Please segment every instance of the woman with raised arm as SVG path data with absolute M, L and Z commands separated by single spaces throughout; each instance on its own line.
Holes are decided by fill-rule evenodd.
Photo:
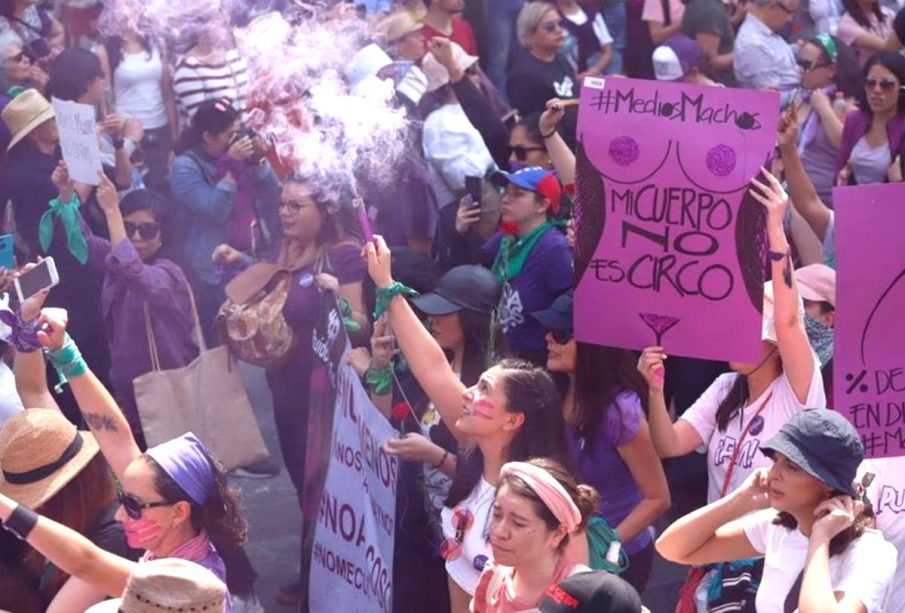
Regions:
M 224 548 L 238 549 L 245 540 L 246 526 L 234 494 L 228 487 L 225 475 L 198 439 L 189 433 L 140 453 L 126 419 L 110 394 L 87 367 L 76 345 L 66 333 L 66 311 L 44 309 L 38 322 L 46 331 L 38 332 L 38 337 L 54 367 L 67 379 L 85 419 L 122 488 L 116 520 L 122 523 L 129 547 L 146 550 L 142 560 L 177 557 L 197 562 L 226 582 L 226 571 L 223 561 L 212 541 Z M 64 539 L 51 539 L 52 546 L 43 547 L 45 541 L 29 542 L 59 568 L 108 595 L 116 596 L 122 593 L 132 563 L 106 552 L 76 534 Z
M 678 520 L 657 540 L 657 549 L 665 559 L 682 564 L 705 564 L 755 557 L 764 557 L 764 571 L 755 602 L 758 613 L 809 612 L 882 613 L 896 566 L 896 550 L 878 531 L 867 528 L 862 494 L 853 482 L 865 451 L 859 433 L 843 416 L 829 409 L 810 409 L 794 415 L 759 450 L 773 465 L 753 471 L 741 486 L 727 496 Z
M 731 372 L 719 376 L 696 402 L 674 424 L 668 412 L 663 392 L 664 363 L 666 356 L 662 347 L 647 347 L 639 359 L 638 368 L 649 384 L 649 416 L 652 440 L 656 451 L 663 458 L 683 456 L 703 446 L 707 449 L 708 485 L 708 501 L 713 502 L 733 491 L 755 470 L 768 464 L 768 460 L 757 452 L 763 441 L 775 434 L 788 419 L 808 407 L 825 406 L 826 400 L 818 362 L 809 343 L 804 324 L 804 314 L 791 266 L 791 251 L 782 226 L 789 199 L 779 182 L 767 170 L 762 170 L 761 181 L 754 178 L 751 193 L 764 207 L 766 211 L 772 281 L 766 288 L 761 358 L 758 363 L 730 362 Z
M 493 555 L 488 543 L 491 508 L 503 463 L 536 457 L 566 458 L 559 396 L 551 377 L 543 370 L 523 361 L 505 360 L 485 371 L 474 386 L 467 387 L 455 372 L 442 349 L 423 326 L 404 297 L 413 291 L 393 280 L 390 264 L 390 252 L 382 238 L 364 246 L 370 275 L 377 288 L 377 316 L 387 313 L 395 338 L 415 377 L 460 446 L 467 450 L 460 459 L 441 517 L 441 527 L 446 538 L 441 549 L 449 578 L 451 610 L 455 613 L 467 611 L 485 562 Z

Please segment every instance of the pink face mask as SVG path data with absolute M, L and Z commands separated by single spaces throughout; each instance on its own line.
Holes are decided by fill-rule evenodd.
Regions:
M 123 526 L 129 547 L 136 549 L 148 549 L 147 545 L 159 537 L 163 531 L 163 527 L 155 520 L 145 517 L 136 520 L 130 518 L 123 522 Z

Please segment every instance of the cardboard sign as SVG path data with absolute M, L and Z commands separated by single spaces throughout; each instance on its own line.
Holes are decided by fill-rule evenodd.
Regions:
M 312 400 L 331 398 L 329 419 L 319 417 L 320 410 L 309 409 L 307 463 L 315 462 L 313 467 L 306 467 L 306 518 L 309 493 L 318 495 L 317 517 L 310 562 L 309 605 L 313 613 L 335 611 L 391 613 L 395 526 L 396 488 L 399 459 L 384 452 L 382 442 L 395 435 L 393 428 L 372 403 L 358 376 L 345 361 L 349 346 L 334 299 L 320 325 L 315 327 L 312 337 L 312 349 L 326 371 L 312 376 Z M 325 482 L 316 476 L 325 460 Z M 323 436 L 325 432 L 332 432 L 332 437 Z
M 772 157 L 779 103 L 776 93 L 615 78 L 586 80 L 581 92 L 578 132 L 575 220 L 577 224 L 575 318 L 576 338 L 584 342 L 634 349 L 661 343 L 669 354 L 724 360 L 759 361 L 761 354 L 761 320 L 766 253 L 765 214 L 762 205 L 749 195 L 750 181 Z
M 844 414 L 860 432 L 868 458 L 905 455 L 905 284 L 905 183 L 894 183 L 834 189 L 837 286 L 834 350 L 834 408 Z
M 52 98 L 52 103 L 54 108 L 63 158 L 67 165 L 70 177 L 75 181 L 92 185 L 98 185 L 98 173 L 102 168 L 94 106 Z

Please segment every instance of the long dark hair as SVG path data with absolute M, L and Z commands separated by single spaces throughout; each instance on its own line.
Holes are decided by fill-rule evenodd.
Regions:
M 588 521 L 597 510 L 599 498 L 598 492 L 591 486 L 578 483 L 572 473 L 561 464 L 548 458 L 534 458 L 527 462 L 538 467 L 549 473 L 563 488 L 578 508 L 581 515 L 581 522 L 575 532 L 585 531 Z M 515 475 L 508 474 L 500 478 L 498 485 L 497 494 L 504 483 L 514 493 L 529 500 L 532 504 L 537 515 L 543 520 L 549 531 L 556 530 L 561 524 L 549 508 L 535 492 L 528 485 L 523 479 Z M 558 545 L 558 550 L 563 551 L 570 541 L 568 532 Z
M 465 340 L 465 345 L 463 354 L 461 378 L 463 383 L 467 386 L 476 385 L 481 375 L 490 365 L 489 357 L 495 355 L 497 360 L 511 356 L 510 349 L 505 336 L 498 326 L 492 333 L 491 328 L 492 316 L 464 309 L 458 312 L 459 321 Z
M 574 397 L 576 418 L 574 428 L 576 432 L 585 442 L 582 453 L 593 457 L 595 442 L 602 427 L 606 424 L 607 414 L 612 404 L 617 403 L 617 397 L 624 392 L 633 392 L 643 401 L 647 396 L 647 387 L 636 367 L 636 358 L 630 350 L 599 346 L 576 341 L 576 357 Z
M 870 513 L 861 512 L 855 519 L 852 525 L 839 533 L 831 539 L 829 547 L 830 556 L 841 555 L 854 540 L 862 535 L 869 526 Z M 779 525 L 791 530 L 796 529 L 798 525 L 797 520 L 790 514 L 786 512 L 780 511 L 772 523 L 775 525 Z M 834 492 L 833 496 L 845 494 L 842 492 Z
M 871 56 L 863 67 L 862 74 L 865 79 L 873 66 L 879 65 L 892 72 L 895 77 L 899 82 L 898 97 L 898 113 L 905 113 L 905 94 L 900 88 L 905 85 L 905 58 L 897 52 L 887 51 L 881 51 Z M 860 88 L 857 95 L 857 99 L 860 110 L 867 113 L 872 113 L 867 98 L 867 94 L 864 88 Z
M 115 73 L 123 58 L 123 53 L 124 39 L 120 36 L 111 36 L 104 39 L 103 44 L 107 54 L 110 72 L 109 78 L 112 85 L 115 77 Z M 139 34 L 138 39 L 143 49 L 146 53 L 149 61 L 153 55 L 154 45 L 150 37 L 146 35 Z
M 160 193 L 152 189 L 137 189 L 130 192 L 124 196 L 120 203 L 120 208 L 123 218 L 137 211 L 149 211 L 160 226 L 162 248 L 155 257 L 176 255 L 178 249 L 174 246 L 178 241 L 174 240 L 174 234 L 176 230 L 173 223 L 173 210 L 169 201 Z
M 175 502 L 185 501 L 191 505 L 190 520 L 193 528 L 197 531 L 205 530 L 216 547 L 233 549 L 245 543 L 247 536 L 247 524 L 241 512 L 236 492 L 229 486 L 225 473 L 220 465 L 205 452 L 206 457 L 212 468 L 214 487 L 210 497 L 204 505 L 197 504 L 160 466 L 154 459 L 147 455 L 143 456 L 154 472 L 154 487 L 164 500 Z
M 182 153 L 188 149 L 200 146 L 203 142 L 203 133 L 219 134 L 228 130 L 241 115 L 227 99 L 209 99 L 200 103 L 193 116 L 189 128 L 183 131 L 176 153 Z
M 507 461 L 525 461 L 534 457 L 548 457 L 567 463 L 566 447 L 560 395 L 552 378 L 545 370 L 523 360 L 506 359 L 497 364 L 504 374 L 502 380 L 507 412 L 520 412 L 524 414 L 524 422 L 513 438 L 507 451 Z M 483 475 L 484 459 L 480 449 L 476 446 L 464 455 L 452 483 L 445 503 L 446 507 L 454 507 L 471 494 Z
M 103 77 L 103 70 L 100 61 L 96 55 L 90 51 L 78 48 L 63 50 L 53 61 L 50 67 L 46 95 L 48 99 L 54 97 L 68 101 L 76 101 L 88 90 L 89 86 L 95 79 Z
M 870 29 L 872 26 L 868 17 L 862 9 L 858 0 L 841 0 L 845 10 L 859 25 L 866 29 Z M 882 11 L 879 0 L 871 6 L 871 12 L 877 19 L 880 24 L 885 23 L 886 19 Z

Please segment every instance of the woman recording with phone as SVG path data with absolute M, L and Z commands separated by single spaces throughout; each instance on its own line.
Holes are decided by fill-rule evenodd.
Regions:
M 188 263 L 195 276 L 200 319 L 208 345 L 216 344 L 212 323 L 219 307 L 225 299 L 224 290 L 226 271 L 213 263 L 211 257 L 216 247 L 224 243 L 241 252 L 260 254 L 265 247 L 265 236 L 280 236 L 277 209 L 281 188 L 277 177 L 265 157 L 270 147 L 262 138 L 242 130 L 239 113 L 228 98 L 206 100 L 199 105 L 185 134 L 181 153 L 172 164 L 169 180 L 177 207 L 177 215 L 186 229 L 185 252 Z

